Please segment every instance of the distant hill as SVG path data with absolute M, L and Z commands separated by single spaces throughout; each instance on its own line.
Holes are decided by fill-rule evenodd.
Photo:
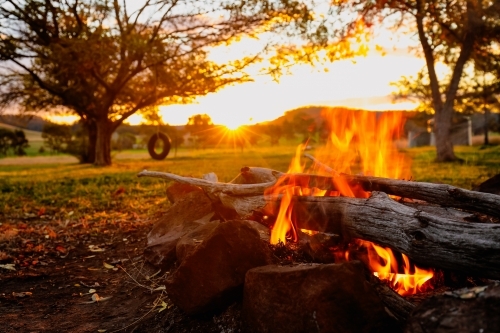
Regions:
M 23 129 L 32 130 L 32 131 L 41 132 L 46 121 L 42 118 L 38 116 L 31 116 L 9 115 L 0 115 L 0 123 L 12 126 Z
M 0 123 L 0 128 L 5 128 L 11 130 L 19 129 L 24 131 L 25 135 L 29 142 L 43 142 L 42 136 L 41 135 L 41 131 L 34 131 L 19 127 L 10 125 L 8 124 Z
M 315 119 L 316 123 L 319 125 L 322 120 L 322 113 L 327 110 L 329 111 L 346 112 L 350 112 L 367 111 L 365 110 L 348 108 L 346 107 L 315 106 L 308 106 L 306 107 L 302 107 L 291 110 L 285 112 L 283 116 L 271 121 L 263 123 L 261 124 L 267 124 L 282 125 L 285 121 L 289 122 L 293 122 L 296 117 L 309 118 Z M 376 113 L 393 112 L 391 111 L 371 111 Z

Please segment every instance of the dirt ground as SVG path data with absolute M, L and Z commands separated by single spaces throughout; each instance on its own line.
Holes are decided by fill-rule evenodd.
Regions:
M 223 313 L 202 318 L 189 318 L 168 300 L 161 283 L 168 272 L 158 272 L 144 263 L 142 256 L 147 234 L 151 226 L 148 222 L 138 223 L 129 222 L 92 226 L 78 224 L 57 228 L 47 227 L 47 223 L 42 220 L 0 224 L 0 333 L 49 332 L 240 332 L 239 304 L 233 305 Z

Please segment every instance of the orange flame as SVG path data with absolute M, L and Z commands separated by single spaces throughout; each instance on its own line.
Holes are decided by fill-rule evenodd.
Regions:
M 396 273 L 399 271 L 395 255 L 391 249 L 382 247 L 370 242 L 358 240 L 358 242 L 367 249 L 369 262 L 368 261 L 369 268 L 375 273 L 373 274 L 382 280 L 388 281 L 393 288 L 395 290 L 401 295 L 409 295 L 426 290 L 428 286 L 425 283 L 433 277 L 433 272 L 424 270 L 411 264 L 408 257 L 402 253 L 404 274 L 400 273 Z
M 293 241 L 298 241 L 296 222 L 291 219 L 293 206 L 292 196 L 297 195 L 311 195 L 315 196 L 334 195 L 362 198 L 369 198 L 369 193 L 358 187 L 351 187 L 339 173 L 361 173 L 365 175 L 398 179 L 410 177 L 409 169 L 409 162 L 406 157 L 394 148 L 393 141 L 399 137 L 404 115 L 400 112 L 387 112 L 380 115 L 374 112 L 330 109 L 323 112 L 322 116 L 326 120 L 329 133 L 327 143 L 324 148 L 316 150 L 316 158 L 333 169 L 329 170 L 315 165 L 313 171 L 327 173 L 332 177 L 337 191 L 327 192 L 316 188 L 310 188 L 304 183 L 296 184 L 294 178 L 285 176 L 274 187 L 268 191 L 274 194 L 282 194 L 280 209 L 274 226 L 271 233 L 271 244 L 286 243 L 287 237 Z M 368 253 L 368 267 L 382 280 L 387 280 L 394 289 L 403 296 L 425 290 L 425 283 L 433 277 L 433 272 L 422 269 L 410 264 L 408 257 L 402 254 L 404 273 L 400 273 L 399 266 L 395 256 L 391 249 L 381 247 L 367 241 L 359 241 L 360 245 L 366 248 Z M 296 154 L 291 163 L 288 173 L 300 173 L 304 171 L 304 166 L 300 162 L 301 153 L 304 147 L 300 145 L 297 149 Z M 336 257 L 348 259 L 350 254 L 346 253 L 336 255 Z

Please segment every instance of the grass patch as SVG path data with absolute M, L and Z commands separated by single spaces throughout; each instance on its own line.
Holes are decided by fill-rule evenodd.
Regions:
M 62 223 L 67 220 L 97 221 L 129 218 L 142 219 L 150 217 L 167 209 L 169 204 L 164 193 L 167 184 L 164 180 L 136 177 L 137 173 L 145 169 L 174 173 L 185 176 L 201 177 L 204 173 L 215 172 L 219 177 L 219 181 L 226 182 L 235 177 L 242 166 L 257 166 L 286 171 L 295 150 L 295 146 L 282 146 L 250 149 L 243 152 L 234 149 L 180 150 L 176 158 L 170 157 L 163 161 L 156 161 L 146 158 L 140 158 L 139 152 L 131 153 L 129 159 L 115 159 L 113 166 L 104 168 L 78 164 L 0 165 L 0 222 L 35 219 L 42 215 Z M 466 162 L 460 163 L 434 163 L 435 151 L 432 147 L 415 148 L 404 150 L 413 160 L 412 170 L 413 180 L 449 184 L 469 189 L 490 177 L 500 172 L 500 145 L 482 149 L 478 147 L 456 147 L 456 154 Z

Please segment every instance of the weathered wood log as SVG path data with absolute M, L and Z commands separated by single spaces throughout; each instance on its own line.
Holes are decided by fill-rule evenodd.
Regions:
M 375 177 L 341 174 L 336 178 L 344 180 L 351 186 L 361 186 L 366 192 L 378 191 L 397 196 L 425 201 L 447 207 L 454 207 L 484 214 L 496 217 L 500 217 L 500 195 L 472 191 L 455 187 L 451 185 L 409 181 Z M 336 177 L 302 174 L 285 174 L 286 181 L 295 183 L 306 184 L 310 187 L 315 187 L 327 190 L 338 190 L 335 184 Z
M 500 279 L 500 224 L 486 223 L 467 223 L 455 217 L 449 217 L 435 216 L 421 210 L 406 206 L 391 199 L 384 193 L 374 191 L 369 199 L 364 199 L 340 197 L 294 197 L 293 219 L 297 222 L 299 228 L 339 234 L 346 238 L 357 238 L 374 242 L 381 245 L 390 247 L 406 254 L 417 263 L 426 266 L 454 270 L 470 275 L 494 279 Z

